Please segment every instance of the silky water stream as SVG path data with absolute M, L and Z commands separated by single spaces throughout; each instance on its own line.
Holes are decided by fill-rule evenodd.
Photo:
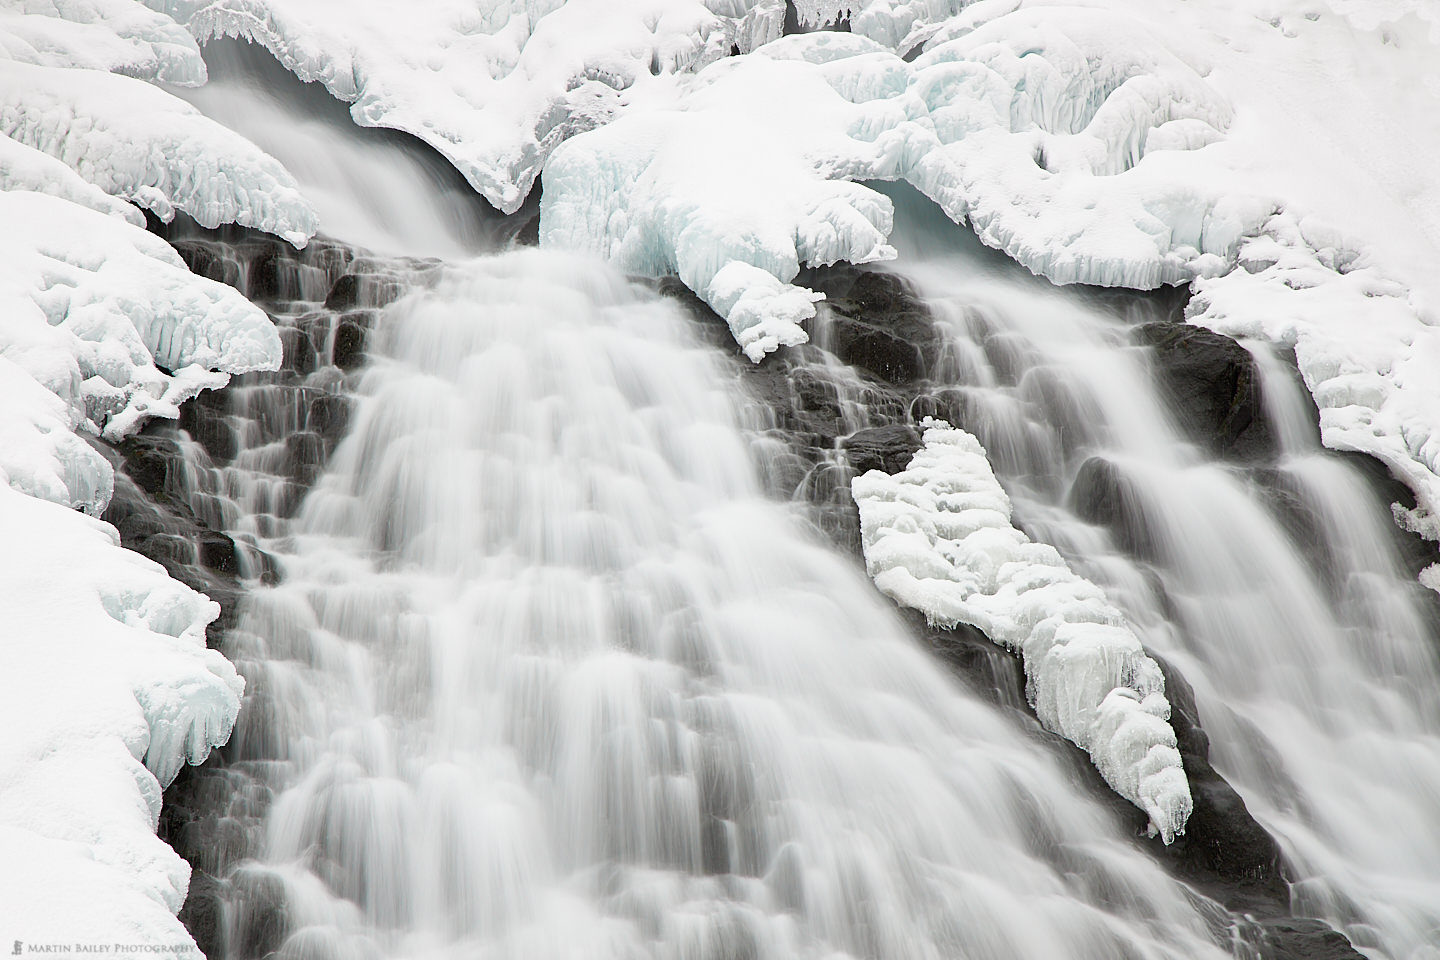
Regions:
M 382 250 L 441 255 L 452 261 L 374 258 L 321 241 L 297 259 L 261 253 L 236 266 L 222 244 L 196 240 L 182 252 L 271 305 L 287 345 L 288 375 L 251 375 L 187 413 L 183 469 L 165 483 L 207 525 L 233 534 L 246 584 L 221 644 L 247 679 L 246 703 L 231 745 L 183 786 L 194 819 L 166 815 L 197 870 L 187 919 L 213 960 L 368 960 L 381 957 L 923 960 L 1255 957 L 1234 917 L 1160 868 L 1075 757 L 1022 713 L 975 693 L 929 652 L 848 555 L 818 534 L 809 505 L 774 498 L 775 424 L 683 308 L 593 262 L 535 250 L 461 260 L 495 241 L 430 198 L 412 196 L 390 211 L 369 201 L 429 177 L 408 159 L 308 127 L 309 113 L 265 100 L 278 80 L 249 63 L 196 98 L 204 109 L 288 151 L 292 128 L 323 142 L 286 159 L 329 196 L 331 230 Z M 1369 488 L 1323 456 L 1297 421 L 1274 471 L 1316 522 L 1316 544 L 1297 544 L 1252 482 L 1179 440 L 1122 320 L 988 280 L 942 235 L 913 275 L 953 346 L 941 385 L 969 398 L 953 416 L 985 441 L 1031 535 L 1055 543 L 1120 602 L 1150 644 L 1192 680 L 1222 767 L 1286 847 L 1298 906 L 1328 916 L 1376 955 L 1430 960 L 1436 851 L 1433 621 L 1395 557 L 1383 504 L 1352 510 Z M 1134 551 L 1071 509 L 1070 488 L 1101 453 L 1125 479 Z M 845 422 L 866 420 L 864 407 L 841 397 Z
M 1192 441 L 1153 369 L 1154 354 L 1139 344 L 1167 337 L 1168 318 L 1099 306 L 959 247 L 928 206 L 902 194 L 902 269 L 948 341 L 921 410 L 946 416 L 980 437 L 1030 536 L 1051 543 L 1123 608 L 1148 648 L 1167 659 L 1193 686 L 1215 764 L 1281 845 L 1296 914 L 1327 918 L 1369 956 L 1429 960 L 1440 957 L 1440 628 L 1435 596 L 1417 584 L 1387 503 L 1372 475 L 1320 446 L 1315 412 L 1293 369 L 1264 344 L 1247 344 L 1262 408 L 1256 436 L 1220 457 Z
M 249 681 L 245 721 L 228 750 L 229 819 L 238 835 L 214 893 L 221 956 L 366 957 L 376 956 L 774 958 L 1222 957 L 1232 936 L 1223 911 L 1184 888 L 1132 845 L 1113 813 L 1076 786 L 1074 766 L 1022 718 L 973 695 L 920 647 L 851 561 L 822 542 L 795 507 L 766 498 L 758 478 L 756 433 L 722 354 L 696 341 L 682 309 L 589 261 L 530 250 L 453 266 L 378 315 L 368 366 L 356 380 L 352 426 L 293 518 L 256 540 L 277 556 L 282 582 L 246 595 L 226 648 Z

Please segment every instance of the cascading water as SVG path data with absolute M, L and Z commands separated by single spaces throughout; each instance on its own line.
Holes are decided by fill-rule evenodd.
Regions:
M 1109 812 L 1076 793 L 1073 770 L 1017 714 L 1000 712 L 965 691 L 920 649 L 852 565 L 812 538 L 796 514 L 763 497 L 736 399 L 714 350 L 691 343 L 683 312 L 591 263 L 535 252 L 479 261 L 385 311 L 358 395 L 353 428 L 281 540 L 283 584 L 248 595 L 230 649 L 251 682 L 251 715 L 266 717 L 265 744 L 235 743 L 244 770 L 274 792 L 253 857 L 232 869 L 227 922 L 231 957 L 258 942 L 253 928 L 283 915 L 282 956 L 731 957 L 1223 957 L 1212 941 L 1217 912 L 1128 845 Z
M 194 854 L 215 913 L 211 960 L 278 955 L 290 960 L 394 956 L 766 958 L 1092 958 L 1254 956 L 1223 909 L 1168 877 L 1094 796 L 1093 775 L 1024 714 L 979 700 L 934 661 L 847 558 L 816 538 L 803 513 L 763 493 L 782 458 L 718 352 L 699 344 L 683 310 L 593 263 L 531 251 L 458 265 L 376 260 L 317 243 L 297 267 L 277 259 L 239 284 L 292 303 L 276 310 L 296 381 L 242 377 L 221 417 L 190 420 L 222 467 L 191 443 L 185 493 L 203 521 L 236 533 L 251 586 L 225 644 L 250 684 L 242 721 L 206 795 L 216 841 Z M 1306 405 L 1283 377 L 1265 376 L 1284 452 L 1265 491 L 1179 439 L 1122 319 L 1078 308 L 1072 298 L 982 278 L 948 222 L 906 256 L 951 337 L 950 414 L 984 440 L 1030 534 L 1056 544 L 1127 611 L 1148 643 L 1194 684 L 1218 764 L 1286 847 L 1297 907 L 1331 918 L 1374 956 L 1427 960 L 1436 938 L 1437 788 L 1434 621 L 1397 562 L 1382 504 L 1349 469 L 1316 451 Z M 485 249 L 490 231 L 458 223 L 396 143 L 377 146 L 266 95 L 278 82 L 247 53 L 194 100 L 261 141 L 301 175 L 332 232 L 385 251 L 457 257 Z M 1118 479 L 1121 538 L 1077 517 L 1067 498 L 1078 476 Z M 1319 542 L 1297 545 L 1269 502 L 1279 490 L 1311 521 Z M 861 388 L 833 399 L 847 430 L 869 422 Z
M 1052 543 L 1124 608 L 1148 647 L 1172 662 L 1191 683 L 1212 745 L 1212 760 L 1284 848 L 1296 912 L 1328 918 L 1370 956 L 1430 960 L 1440 951 L 1440 690 L 1435 603 L 1403 567 L 1387 506 L 1352 465 L 1320 449 L 1312 411 L 1293 375 L 1263 347 L 1251 348 L 1278 450 L 1258 470 L 1213 460 L 1187 441 L 1168 416 L 1127 319 L 1025 278 L 997 277 L 928 230 L 917 229 L 900 243 L 905 270 L 953 341 L 934 407 L 980 437 L 1031 536 Z M 934 215 L 909 203 L 911 222 Z

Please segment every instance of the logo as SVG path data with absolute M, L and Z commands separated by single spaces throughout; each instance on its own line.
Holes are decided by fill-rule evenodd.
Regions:
M 12 956 L 19 956 L 22 952 L 22 940 L 15 940 L 13 943 Z

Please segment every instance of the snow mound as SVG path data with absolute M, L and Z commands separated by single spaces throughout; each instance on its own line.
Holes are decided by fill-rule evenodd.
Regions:
M 992 472 L 983 449 L 974 436 L 929 417 L 924 422 L 924 445 L 905 470 L 893 476 L 874 470 L 852 480 L 852 492 L 859 509 L 867 570 L 881 591 L 899 603 L 923 612 L 932 625 L 970 624 L 1023 659 L 1028 697 L 1042 725 L 1085 749 L 1108 785 L 1149 815 L 1151 827 L 1168 844 L 1183 830 L 1193 805 L 1173 730 L 1161 671 L 1098 587 L 1073 573 L 1052 546 L 1032 542 L 1011 523 L 1011 503 Z
M 16 364 L 0 355 L 0 439 L 0 483 L 27 495 L 97 515 L 105 510 L 113 490 L 113 470 L 108 461 L 71 430 L 76 426 L 74 412 L 57 396 L 44 388 Z
M 61 161 L 15 140 L 0 136 L 0 191 L 27 191 L 45 193 L 124 220 L 138 227 L 145 226 L 144 217 L 133 205 L 111 196 L 87 181 Z
M 400 130 L 417 136 L 452 161 L 481 195 L 502 211 L 513 212 L 522 204 L 550 151 L 571 134 L 609 122 L 644 89 L 679 71 L 687 71 L 779 35 L 784 4 L 746 0 L 639 0 L 621 5 L 605 0 L 534 3 L 527 0 L 445 0 L 409 5 L 399 18 L 387 4 L 356 4 L 343 0 L 219 0 L 203 5 L 183 0 L 150 0 L 151 5 L 186 23 L 196 37 L 237 36 L 261 44 L 302 80 L 321 82 L 335 97 L 351 103 L 356 123 Z
M 5 0 L 0 5 L 0 58 L 48 67 L 77 68 L 118 73 L 141 79 L 190 86 L 204 84 L 207 71 L 198 47 L 191 35 L 171 18 L 131 0 Z
M 906 62 L 872 39 L 840 32 L 790 36 L 767 44 L 750 57 L 717 63 L 677 82 L 672 102 L 574 137 L 550 157 L 542 206 L 541 242 L 594 250 L 641 274 L 673 272 L 726 317 L 751 359 L 805 337 L 798 323 L 814 314 L 799 304 L 806 291 L 768 284 L 736 318 L 711 284 L 728 262 L 748 264 L 787 286 L 802 266 L 887 259 L 891 210 L 873 191 L 840 181 L 906 179 L 932 198 L 957 222 L 969 222 L 983 239 L 1051 280 L 1146 288 L 1224 273 L 1232 264 L 1239 241 L 1276 209 L 1268 198 L 1234 198 L 1200 174 L 1204 148 L 1221 139 L 1232 114 L 1228 103 L 1190 66 L 1129 20 L 1099 9 L 1017 10 Z
M 873 172 L 894 165 L 887 140 L 865 144 L 851 139 L 837 114 L 860 127 L 872 111 L 864 104 L 853 104 L 837 93 L 822 71 L 803 61 L 765 57 L 722 62 L 704 72 L 686 98 L 684 110 L 638 113 L 570 141 L 556 150 L 547 166 L 541 208 L 541 244 L 598 252 L 631 273 L 655 275 L 672 272 L 725 317 L 742 349 L 756 362 L 777 347 L 806 341 L 801 323 L 814 315 L 819 294 L 791 284 L 803 266 L 847 261 L 861 263 L 893 258 L 895 252 L 885 241 L 893 224 L 891 201 L 866 187 L 840 179 L 850 168 Z M 822 171 L 862 152 L 869 154 L 826 177 Z
M 188 887 L 189 866 L 154 834 L 164 788 L 184 761 L 198 762 L 229 736 L 244 685 L 227 659 L 205 647 L 204 627 L 219 614 L 218 605 L 170 579 L 158 565 L 122 548 L 113 527 L 65 507 L 35 499 L 0 484 L 0 521 L 9 547 L 0 554 L 0 602 L 6 621 L 0 640 L 0 721 L 7 733 L 0 741 L 0 859 L 10 867 L 0 873 L 0 893 L 11 921 L 8 936 L 32 942 L 120 942 L 186 944 L 189 938 L 175 917 Z M 15 370 L 0 363 L 0 390 L 13 384 Z M 86 896 L 84 911 L 75 911 L 76 896 Z
M 131 201 L 168 221 L 180 209 L 208 228 L 230 221 L 273 233 L 300 247 L 316 232 L 316 215 L 287 171 L 253 144 L 200 114 L 194 107 L 143 81 L 105 72 L 40 66 L 0 60 L 0 133 L 59 159 L 104 192 Z
M 282 344 L 269 318 L 230 287 L 191 274 L 174 250 L 160 239 L 128 223 L 41 193 L 0 192 L 0 293 L 0 356 L 12 361 L 68 406 L 74 425 L 114 440 L 133 432 L 148 416 L 178 417 L 178 405 L 202 390 L 225 385 L 230 374 L 278 367 Z

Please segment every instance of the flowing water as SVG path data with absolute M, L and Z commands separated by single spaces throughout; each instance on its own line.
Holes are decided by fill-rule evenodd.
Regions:
M 219 876 L 216 944 L 221 957 L 347 958 L 895 958 L 1197 958 L 1248 955 L 1223 910 L 1166 875 L 1091 791 L 1085 769 L 1022 714 L 989 704 L 937 663 L 848 557 L 820 539 L 800 508 L 766 496 L 767 420 L 679 307 L 595 263 L 537 250 L 457 260 L 486 246 L 483 230 L 456 221 L 428 187 L 388 213 L 365 201 L 420 176 L 398 152 L 349 142 L 329 128 L 319 149 L 359 182 L 320 205 L 331 232 L 386 250 L 456 258 L 450 265 L 358 259 L 345 250 L 300 274 L 281 324 L 320 351 L 298 387 L 251 376 L 232 390 L 239 448 L 222 468 L 191 447 L 196 512 L 247 541 L 254 582 L 225 644 L 250 685 L 217 800 L 229 839 L 206 866 Z M 1317 454 L 1283 386 L 1268 390 L 1287 438 L 1278 471 L 1315 520 L 1315 543 L 1296 543 L 1254 483 L 1180 440 L 1120 319 L 979 272 L 942 237 L 914 275 L 954 339 L 952 376 L 1032 535 L 1055 543 L 1124 605 L 1147 641 L 1194 683 L 1219 765 L 1286 847 L 1300 905 L 1333 918 L 1378 956 L 1429 958 L 1440 905 L 1434 625 L 1396 559 L 1383 506 L 1347 468 Z M 1065 495 L 1087 458 L 1103 452 L 1129 479 L 1150 552 L 1138 560 L 1070 511 Z M 242 126 L 265 116 L 277 154 L 304 134 L 308 113 L 266 104 L 251 81 L 216 84 L 201 106 Z M 411 290 L 344 313 L 320 305 L 336 274 L 363 268 Z M 336 366 L 342 329 L 364 330 L 369 361 L 347 374 Z M 315 424 L 332 401 L 346 405 L 349 427 L 327 438 Z
M 949 363 L 937 379 L 953 390 L 952 414 L 983 441 L 1030 535 L 1053 544 L 1122 606 L 1148 646 L 1176 665 L 1194 688 L 1215 763 L 1285 850 L 1296 913 L 1328 918 L 1371 956 L 1430 960 L 1440 956 L 1440 633 L 1435 602 L 1402 563 L 1388 506 L 1353 464 L 1321 450 L 1313 411 L 1292 369 L 1261 344 L 1249 346 L 1279 451 L 1256 471 L 1218 460 L 1186 441 L 1147 369 L 1148 352 L 1131 346 L 1135 319 L 1002 270 L 937 239 L 932 214 L 913 202 L 905 212 L 918 224 L 901 248 L 905 269 L 953 340 Z M 1108 501 L 1109 528 L 1081 520 L 1076 501 L 1098 496 Z M 1085 491 L 1098 474 L 1112 478 L 1098 493 Z

